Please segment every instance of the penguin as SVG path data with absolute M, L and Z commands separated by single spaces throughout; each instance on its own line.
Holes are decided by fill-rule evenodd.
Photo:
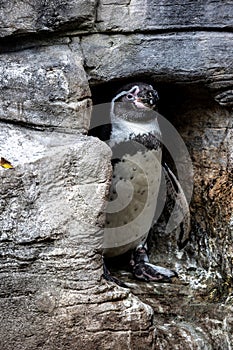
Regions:
M 155 223 L 155 214 L 161 205 L 161 200 L 158 200 L 163 172 L 168 187 L 173 189 L 176 193 L 172 195 L 173 199 L 177 197 L 181 211 L 188 212 L 188 204 L 179 182 L 167 165 L 162 166 L 162 136 L 158 121 L 158 115 L 157 111 L 159 98 L 157 91 L 149 84 L 139 82 L 123 86 L 112 100 L 110 113 L 111 129 L 109 144 L 112 150 L 112 160 L 113 170 L 108 201 L 106 208 L 106 216 L 104 232 L 104 259 L 121 255 L 127 252 L 131 251 L 130 267 L 135 278 L 142 281 L 149 281 L 170 282 L 173 277 L 177 277 L 176 271 L 151 264 L 148 257 L 147 240 L 149 232 Z M 106 279 L 111 280 L 121 285 L 109 272 L 104 263 L 104 275 Z M 164 197 L 162 206 L 167 205 L 168 201 Z M 189 221 L 185 226 L 187 231 L 189 230 Z

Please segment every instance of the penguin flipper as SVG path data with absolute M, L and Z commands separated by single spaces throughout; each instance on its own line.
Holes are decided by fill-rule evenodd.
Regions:
M 166 233 L 169 233 L 176 230 L 177 234 L 177 246 L 181 249 L 186 245 L 189 240 L 190 232 L 190 214 L 189 205 L 187 200 L 183 189 L 180 183 L 175 175 L 165 162 L 162 165 L 162 177 L 161 186 L 165 187 L 161 190 L 162 196 L 166 195 L 166 199 L 164 203 L 164 208 L 161 217 L 157 221 L 155 225 L 162 231 Z

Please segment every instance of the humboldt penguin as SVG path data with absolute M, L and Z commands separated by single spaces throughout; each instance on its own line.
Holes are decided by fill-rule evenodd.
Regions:
M 180 210 L 187 214 L 188 204 L 179 182 L 167 165 L 162 166 L 162 136 L 158 121 L 157 107 L 159 98 L 157 92 L 151 85 L 140 82 L 124 86 L 112 100 L 110 113 L 111 123 L 111 131 L 109 143 L 112 150 L 112 160 L 113 170 L 106 213 L 106 218 L 104 232 L 104 258 L 119 256 L 131 250 L 131 257 L 130 264 L 133 275 L 139 280 L 150 281 L 170 282 L 173 277 L 177 276 L 176 272 L 167 268 L 153 265 L 149 262 L 147 244 L 148 233 L 155 223 L 159 213 L 167 203 L 167 198 L 158 200 L 161 183 L 162 173 L 165 179 L 167 187 L 176 192 L 171 198 L 178 198 Z M 117 281 L 109 272 L 104 264 L 104 275 L 107 279 Z

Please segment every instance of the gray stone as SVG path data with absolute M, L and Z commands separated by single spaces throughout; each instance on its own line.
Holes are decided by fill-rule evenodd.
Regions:
M 0 14 L 1 27 L 0 32 L 0 37 L 45 32 L 63 31 L 65 30 L 83 32 L 94 32 L 98 31 L 105 32 L 125 32 L 186 29 L 186 30 L 203 28 L 208 29 L 227 29 L 232 28 L 232 5 L 231 1 L 201 1 L 197 4 L 194 0 L 185 2 L 180 0 L 172 1 L 144 1 L 146 0 L 135 1 L 121 0 L 116 2 L 109 0 L 102 0 L 98 2 L 96 0 L 80 1 L 63 1 L 59 0 L 53 1 L 42 0 L 44 1 L 34 0 L 29 3 L 25 0 L 15 1 L 14 0 L 8 1 L 5 0 L 1 2 Z
M 36 131 L 2 123 L 0 136 L 1 154 L 13 164 L 13 169 L 0 169 L 1 181 L 0 196 L 1 200 L 0 221 L 1 232 L 0 239 L 1 263 L 0 297 L 2 326 L 0 331 L 1 347 L 7 350 L 14 348 L 21 349 L 34 349 L 41 347 L 48 350 L 55 349 L 74 349 L 78 346 L 93 348 L 93 344 L 99 343 L 101 349 L 106 349 L 113 340 L 113 333 L 127 341 L 129 327 L 135 334 L 132 339 L 137 337 L 138 332 L 144 331 L 143 342 L 150 342 L 153 329 L 150 330 L 152 314 L 152 309 L 126 290 L 116 289 L 101 281 L 102 269 L 102 248 L 105 198 L 111 172 L 110 160 L 111 152 L 107 146 L 96 138 L 48 131 Z M 122 319 L 123 312 L 131 316 Z M 117 329 L 115 320 L 119 320 Z
M 185 0 L 166 1 L 162 0 L 157 1 L 135 0 L 130 1 L 124 0 L 115 2 L 111 0 L 101 0 L 98 7 L 97 16 L 97 27 L 99 31 L 124 32 L 143 31 L 168 30 L 181 29 L 185 30 L 196 29 L 210 29 L 214 28 L 219 29 L 225 28 L 226 29 L 232 28 L 233 22 L 232 1 L 222 1 L 217 0 L 198 1 L 193 0 L 189 1 Z
M 67 27 L 71 29 L 74 28 L 82 30 L 92 28 L 95 17 L 95 6 L 96 2 L 95 0 L 81 1 L 67 1 L 55 0 L 51 1 L 43 0 L 34 0 L 30 2 L 23 0 L 18 1 L 12 0 L 4 0 L 1 2 L 0 13 L 0 23 L 1 21 L 0 37 L 8 36 L 14 34 L 37 33 L 35 32 L 60 30 Z
M 78 44 L 74 47 L 67 42 L 56 45 L 37 47 L 25 50 L 13 52 L 9 54 L 2 54 L 0 57 L 1 66 L 0 71 L 0 119 L 12 121 L 38 127 L 58 127 L 61 129 L 76 129 L 82 132 L 86 132 L 89 125 L 91 109 L 87 107 L 91 106 L 90 93 L 86 75 L 82 65 L 82 59 Z
M 130 77 L 150 77 L 151 82 L 179 82 L 188 83 L 191 81 L 196 83 L 201 81 L 215 89 L 223 88 L 232 83 L 233 75 L 233 68 L 231 54 L 233 49 L 232 44 L 232 33 L 194 33 L 181 33 L 154 35 L 134 34 L 129 36 L 121 35 L 110 35 L 112 36 L 98 34 L 84 37 L 81 42 L 85 59 L 86 68 L 93 83 L 98 82 L 108 81 Z
M 96 241 L 88 238 L 85 234 L 87 227 L 102 226 L 103 220 L 99 214 L 102 210 L 110 168 L 108 164 L 110 153 L 106 146 L 96 139 L 54 132 L 42 132 L 22 129 L 15 126 L 7 126 L 1 124 L 1 154 L 13 164 L 14 169 L 1 169 L 2 184 L 1 189 L 1 243 L 6 242 L 15 245 L 20 256 L 20 244 L 23 248 L 31 244 L 32 252 L 34 252 L 33 244 L 40 246 L 43 242 L 50 241 L 54 244 L 58 240 L 68 240 L 64 246 L 65 250 L 71 241 L 74 246 L 76 239 L 80 240 L 82 235 L 87 249 L 101 249 L 101 234 L 96 234 Z M 102 155 L 97 158 L 96 152 L 101 150 Z M 11 260 L 17 264 L 17 258 Z M 30 246 L 28 246 L 28 255 L 30 251 Z

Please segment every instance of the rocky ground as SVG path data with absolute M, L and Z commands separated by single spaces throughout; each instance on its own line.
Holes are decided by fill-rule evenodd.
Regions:
M 12 163 L 13 169 L 0 168 L 0 305 L 1 311 L 0 350 L 105 349 L 232 349 L 232 212 L 233 194 L 232 183 L 233 155 L 232 108 L 233 104 L 232 15 L 232 1 L 165 1 L 91 0 L 49 1 L 3 0 L 0 7 L 0 155 Z M 103 280 L 101 251 L 103 235 L 104 205 L 111 176 L 111 150 L 97 138 L 87 136 L 91 118 L 91 105 L 110 101 L 117 88 L 124 83 L 137 80 L 148 81 L 157 88 L 160 96 L 160 113 L 176 127 L 182 137 L 191 156 L 194 175 L 194 186 L 191 204 L 192 226 L 190 241 L 182 251 L 178 250 L 174 236 L 156 235 L 152 236 L 150 256 L 153 262 L 175 268 L 180 276 L 171 284 L 144 284 L 132 280 L 128 272 L 115 272 L 128 283 L 129 288 L 124 289 Z M 187 172 L 184 166 L 184 180 Z

